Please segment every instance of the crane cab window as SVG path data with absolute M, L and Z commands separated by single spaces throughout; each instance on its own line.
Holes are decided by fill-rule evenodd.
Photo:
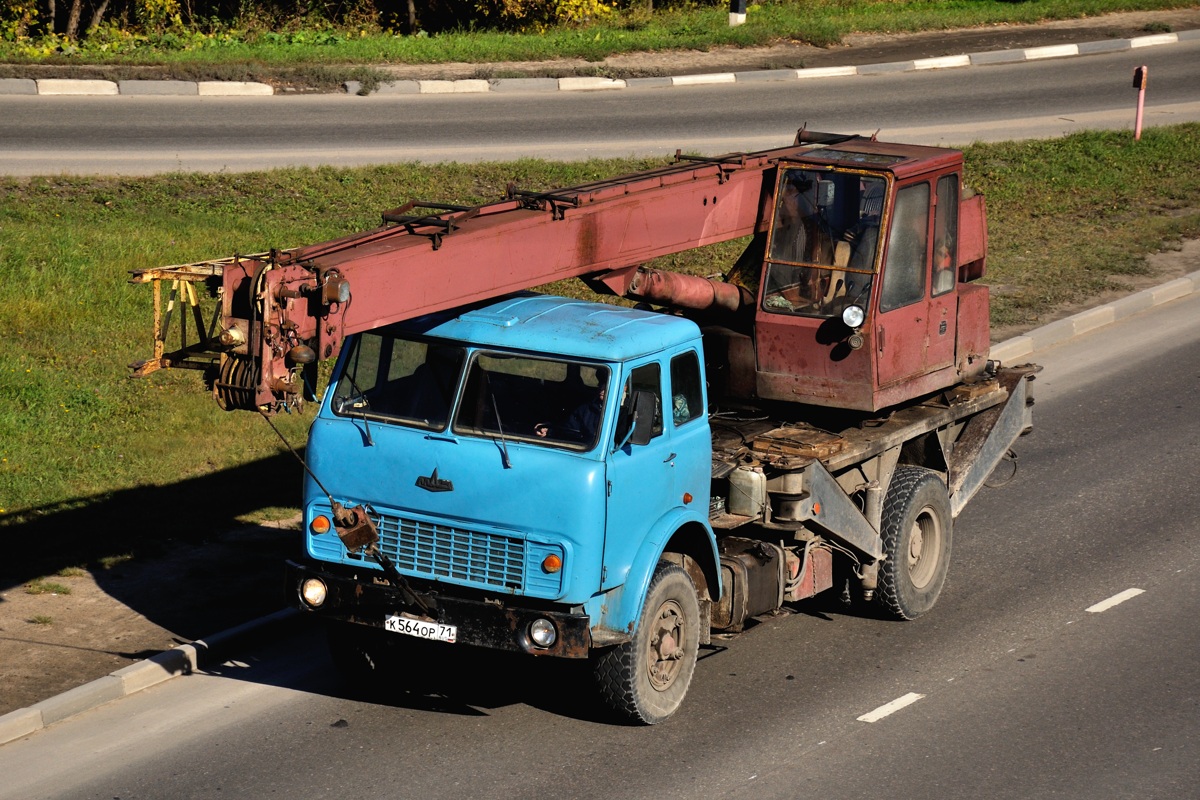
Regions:
M 925 278 L 928 261 L 928 228 L 930 204 L 930 187 L 927 182 L 901 188 L 897 193 L 885 260 L 880 311 L 887 311 L 913 303 L 925 297 Z
M 932 295 L 937 296 L 953 290 L 956 280 L 957 252 L 957 225 L 959 205 L 959 178 L 958 174 L 944 176 L 938 180 L 934 227 L 934 256 L 932 290 Z
M 854 171 L 802 168 L 784 169 L 776 190 L 776 204 L 769 242 L 762 306 L 768 312 L 824 318 L 839 315 L 847 303 L 866 303 L 879 247 L 879 230 L 887 182 L 883 177 Z

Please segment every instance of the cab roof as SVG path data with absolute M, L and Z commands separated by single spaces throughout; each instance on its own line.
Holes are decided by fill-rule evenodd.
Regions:
M 623 361 L 658 352 L 700 338 L 699 328 L 691 321 L 675 316 L 612 305 L 530 293 L 522 293 L 495 301 L 411 320 L 391 326 L 390 330 L 470 343 L 477 346 L 536 352 L 593 360 Z
M 883 142 L 860 136 L 845 139 L 806 149 L 785 160 L 799 162 L 891 171 L 898 179 L 947 167 L 962 165 L 962 151 L 937 147 Z

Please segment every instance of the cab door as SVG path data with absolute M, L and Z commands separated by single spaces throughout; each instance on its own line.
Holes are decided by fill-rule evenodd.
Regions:
M 937 179 L 933 214 L 932 267 L 930 290 L 930 311 L 927 324 L 928 338 L 926 372 L 953 365 L 956 353 L 958 306 L 957 279 L 957 239 L 960 175 L 952 172 Z
M 875 323 L 874 340 L 878 384 L 882 387 L 925 373 L 927 366 L 928 328 L 930 316 L 928 277 L 930 272 L 930 236 L 931 186 L 926 180 L 899 188 L 893 207 Z
M 602 444 L 609 450 L 607 491 L 608 495 L 603 561 L 602 590 L 623 585 L 646 533 L 667 510 L 675 505 L 675 461 L 678 454 L 672 447 L 671 427 L 664 425 L 663 368 L 657 360 L 635 366 L 627 374 L 616 401 L 623 404 L 629 402 L 635 392 L 652 393 L 655 399 L 655 414 L 650 442 L 639 445 L 627 442 L 621 448 L 613 449 L 625 436 L 621 425 L 617 425 L 614 439 Z

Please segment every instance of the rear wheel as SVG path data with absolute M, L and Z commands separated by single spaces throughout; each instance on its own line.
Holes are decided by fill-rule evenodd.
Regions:
M 680 706 L 690 684 L 698 656 L 699 632 L 699 606 L 692 580 L 680 566 L 666 562 L 660 562 L 650 583 L 639 624 L 631 641 L 600 653 L 595 659 L 594 672 L 602 697 L 611 708 L 629 720 L 646 724 L 655 724 L 669 718 Z
M 881 532 L 887 557 L 880 565 L 876 600 L 885 613 L 897 619 L 913 620 L 933 607 L 945 583 L 951 554 L 952 518 L 947 490 L 939 476 L 930 470 L 912 466 L 901 466 L 896 469 L 884 503 Z

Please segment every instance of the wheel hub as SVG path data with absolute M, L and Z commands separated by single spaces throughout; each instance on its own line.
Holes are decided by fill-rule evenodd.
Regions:
M 922 529 L 919 524 L 914 524 L 910 538 L 909 553 L 909 567 L 913 566 L 920 561 L 924 544 L 924 538 Z
M 907 553 L 907 565 L 910 579 L 915 588 L 922 589 L 933 580 L 941 554 L 942 542 L 942 531 L 937 518 L 926 507 L 917 515 L 910 532 Z
M 647 666 L 648 675 L 651 685 L 657 690 L 661 691 L 669 688 L 680 672 L 682 663 L 683 650 L 683 615 L 681 607 L 674 601 L 666 601 L 660 608 L 654 619 L 654 626 L 649 639 Z

